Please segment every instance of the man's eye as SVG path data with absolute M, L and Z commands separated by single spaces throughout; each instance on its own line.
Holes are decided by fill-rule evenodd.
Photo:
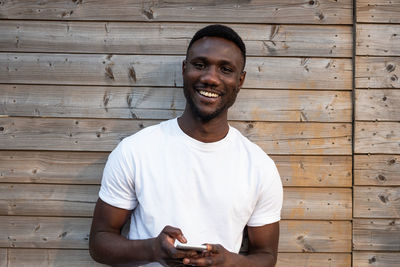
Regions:
M 229 74 L 233 72 L 233 70 L 231 68 L 227 67 L 221 67 L 221 71 L 224 73 Z
M 204 69 L 205 65 L 206 64 L 200 63 L 193 63 L 193 66 L 198 69 Z

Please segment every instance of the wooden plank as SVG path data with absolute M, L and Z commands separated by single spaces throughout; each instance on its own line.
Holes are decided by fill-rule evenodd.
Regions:
M 305 219 L 351 220 L 352 216 L 352 194 L 351 189 L 331 188 L 320 188 L 316 191 L 315 188 L 284 188 L 284 197 L 282 213 L 282 218 L 287 219 Z
M 275 162 L 278 168 L 284 186 L 301 186 L 324 187 L 352 187 L 352 175 L 351 171 L 352 167 L 351 157 L 347 156 L 295 156 L 291 155 L 287 156 L 283 156 L 273 155 L 272 158 Z
M 91 217 L 93 214 L 93 210 L 98 197 L 99 186 L 95 185 L 76 185 L 14 184 L 0 184 L 0 215 L 49 216 L 60 216 Z M 311 188 L 285 188 L 284 199 L 284 206 L 282 214 L 282 218 L 287 219 L 321 219 L 348 220 L 352 218 L 351 189 L 329 188 L 322 188 L 317 191 Z
M 357 6 L 356 10 L 357 14 L 357 22 L 363 22 L 384 23 L 400 23 L 400 2 L 397 0 L 357 0 Z
M 173 87 L 182 86 L 181 68 L 183 56 L 149 55 L 60 54 L 14 53 L 0 53 L 0 81 L 9 83 L 89 85 L 143 86 L 168 86 Z M 247 74 L 244 88 L 301 89 L 328 89 L 351 90 L 352 70 L 351 59 L 308 58 L 248 57 L 246 66 Z
M 66 250 L 58 249 L 10 249 L 10 257 L 8 263 L 8 267 L 34 266 L 42 267 L 52 266 L 56 267 L 65 265 L 77 267 L 84 266 L 106 266 L 97 263 L 92 260 L 87 250 L 76 250 L 70 249 Z M 351 263 L 351 255 L 347 253 L 279 253 L 277 267 L 291 267 L 297 265 L 307 267 L 334 266 L 337 267 L 348 267 Z
M 97 266 L 95 267 L 105 266 L 94 261 L 90 256 L 88 250 L 76 250 L 70 249 L 66 250 L 60 249 L 10 249 L 10 256 L 8 262 L 8 267 L 20 267 L 25 266 L 46 267 L 50 266 L 57 267 L 67 266 L 82 267 Z
M 0 215 L 25 215 L 36 216 L 63 216 L 86 217 L 91 217 L 98 197 L 99 186 L 95 185 L 49 185 L 37 184 L 33 185 L 27 184 L 0 184 Z
M 400 153 L 400 122 L 355 122 L 355 153 L 374 153 L 391 154 L 395 154 Z
M 347 253 L 337 253 L 333 254 L 323 253 L 279 253 L 278 258 L 277 267 L 291 267 L 295 266 L 314 267 L 328 266 L 341 267 L 347 267 L 351 265 L 351 255 Z
M 371 89 L 367 90 L 363 89 L 358 89 L 355 91 L 356 95 L 355 107 L 356 115 L 356 120 L 363 120 L 386 121 L 400 121 L 400 111 L 398 107 L 400 106 L 400 90 L 396 89 Z
M 32 85 L 0 85 L 0 92 L 3 100 L 0 104 L 0 114 L 12 116 L 76 117 L 85 118 L 127 118 L 150 119 L 168 119 L 177 117 L 181 114 L 185 106 L 186 101 L 181 88 L 117 87 L 60 86 Z M 292 121 L 351 122 L 351 92 L 332 91 L 262 90 L 244 89 L 240 91 L 236 102 L 229 112 L 229 120 L 274 121 Z
M 88 247 L 89 232 L 92 219 L 90 218 L 41 217 L 9 216 L 0 216 L 0 229 L 7 229 L 0 232 L 0 247 L 7 247 L 32 248 L 64 248 L 87 249 Z
M 354 185 L 369 185 L 400 186 L 400 156 L 396 155 L 355 155 L 354 160 Z
M 363 24 L 358 24 L 356 28 L 356 35 L 357 39 L 356 44 L 356 54 L 359 55 L 384 56 L 396 56 L 400 55 L 400 25 L 393 25 Z
M 40 183 L 63 184 L 99 184 L 104 166 L 109 153 L 95 152 L 78 152 L 36 151 L 0 151 L 0 182 L 11 183 Z M 352 183 L 351 168 L 351 156 L 285 156 L 273 155 L 272 157 L 278 167 L 284 186 L 293 186 L 332 187 L 351 187 Z
M 0 247 L 30 248 L 55 248 L 86 249 L 88 245 L 88 237 L 92 218 L 43 217 L 7 216 L 0 216 L 0 223 L 1 229 L 8 229 L 0 232 Z M 351 252 L 351 222 L 347 221 L 296 221 L 294 220 L 286 221 L 281 222 L 280 252 L 300 252 L 304 251 L 327 252 Z
M 82 151 L 111 151 L 123 138 L 132 134 L 145 127 L 155 124 L 159 121 L 141 120 L 104 120 L 96 119 L 36 118 L 24 118 L 0 117 L 0 150 L 59 150 Z M 229 123 L 270 154 L 286 154 L 351 155 L 351 124 L 345 123 L 290 123 L 246 122 L 232 121 Z
M 176 54 L 185 55 L 188 44 L 196 31 L 208 24 L 179 23 L 131 23 L 105 22 L 43 21 L 3 21 L 0 27 L 0 51 L 31 52 L 111 53 L 124 54 Z M 251 25 L 236 24 L 230 25 L 242 37 L 246 44 L 246 52 L 248 56 L 309 56 L 332 57 L 351 57 L 352 32 L 350 26 L 313 26 L 305 27 L 297 25 Z
M 400 218 L 400 187 L 377 187 L 355 186 L 354 189 L 354 217 L 363 218 Z
M 281 221 L 280 228 L 281 233 L 280 237 L 279 250 L 282 252 L 351 252 L 351 221 L 300 221 L 290 220 L 288 221 Z
M 117 0 L 110 3 L 102 1 L 67 1 L 58 0 L 47 2 L 39 2 L 32 0 L 25 0 L 21 2 L 5 2 L 0 8 L 0 19 L 9 19 L 84 20 L 129 21 L 170 21 L 213 22 L 226 23 L 230 22 L 257 23 L 285 23 L 326 24 L 352 24 L 352 2 L 348 0 L 331 1 L 327 0 L 311 1 L 302 1 L 295 3 L 291 0 L 272 0 L 267 3 L 263 0 L 247 1 L 228 1 L 218 2 L 210 0 L 204 1 L 188 1 L 150 2 Z
M 386 251 L 400 251 L 400 226 L 400 220 L 392 219 L 353 219 L 353 250 L 363 250 Z
M 372 267 L 370 266 L 379 267 L 398 267 L 400 260 L 400 253 L 394 253 L 374 252 L 353 252 L 353 266 L 356 267 Z
M 68 152 L 46 151 L 0 151 L 0 182 L 11 183 L 25 183 L 78 184 L 100 184 L 100 182 L 105 163 L 109 153 L 95 152 Z
M 360 57 L 356 57 L 356 61 L 355 72 L 356 70 L 355 79 L 357 88 L 400 88 L 400 84 L 399 80 L 400 74 L 400 67 L 395 68 L 400 64 L 400 58 L 396 57 Z

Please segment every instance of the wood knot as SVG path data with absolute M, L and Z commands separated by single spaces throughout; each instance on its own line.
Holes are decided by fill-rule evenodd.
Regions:
M 398 80 L 398 79 L 397 75 L 393 74 L 395 75 L 392 75 L 390 79 L 392 80 L 390 81 L 394 81 L 393 82 Z
M 387 203 L 388 201 L 388 197 L 383 195 L 380 195 L 378 196 L 380 200 L 384 203 Z
M 372 257 L 368 260 L 369 264 L 375 263 L 376 261 L 376 257 L 374 256 Z
M 381 99 L 384 101 L 388 100 L 387 99 L 387 97 L 385 96 Z
M 394 159 L 389 160 L 388 164 L 389 162 L 389 165 L 392 165 L 396 163 L 396 158 L 392 158 Z M 1 130 L 1 126 L 0 128 Z
M 396 68 L 396 66 L 392 64 L 388 64 L 386 67 L 386 69 L 389 73 L 394 71 Z

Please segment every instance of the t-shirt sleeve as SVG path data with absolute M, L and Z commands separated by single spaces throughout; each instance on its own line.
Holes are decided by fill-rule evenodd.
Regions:
M 283 190 L 281 181 L 279 173 L 275 165 L 271 159 L 270 160 L 269 164 L 266 164 L 260 168 L 260 188 L 257 202 L 254 210 L 247 224 L 248 226 L 252 226 L 254 227 L 272 223 L 279 221 L 281 217 L 281 212 L 283 200 Z
M 130 154 L 126 152 L 126 144 L 122 141 L 112 152 L 109 156 L 104 170 L 99 195 L 100 199 L 101 199 L 108 204 L 123 209 L 132 210 L 136 207 L 138 203 L 135 190 L 134 167 L 135 169 L 133 158 Z

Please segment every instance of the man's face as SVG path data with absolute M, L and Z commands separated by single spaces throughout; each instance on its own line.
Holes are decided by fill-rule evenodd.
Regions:
M 244 60 L 240 50 L 233 42 L 219 37 L 204 37 L 194 42 L 189 50 L 186 59 L 183 63 L 183 78 L 184 94 L 187 100 L 187 104 L 191 109 L 194 115 L 198 117 L 204 121 L 208 121 L 221 115 L 226 115 L 229 107 L 234 103 L 240 88 L 244 82 L 245 74 L 242 70 L 243 68 Z

